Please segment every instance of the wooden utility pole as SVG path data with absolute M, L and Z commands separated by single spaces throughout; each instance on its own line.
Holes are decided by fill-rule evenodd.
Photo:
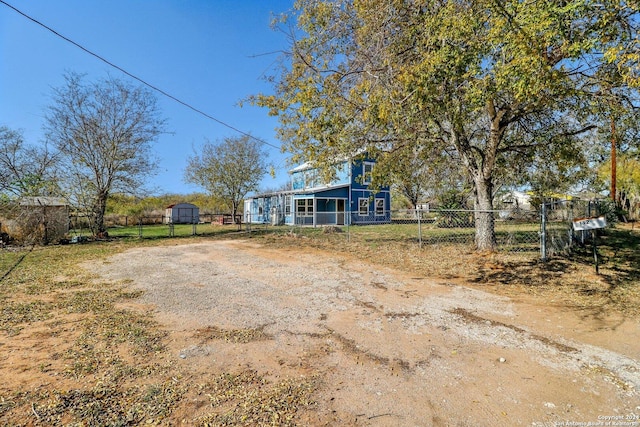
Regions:
M 616 154 L 617 150 L 616 145 L 615 126 L 615 122 L 613 118 L 611 120 L 611 183 L 610 196 L 614 203 L 616 202 Z

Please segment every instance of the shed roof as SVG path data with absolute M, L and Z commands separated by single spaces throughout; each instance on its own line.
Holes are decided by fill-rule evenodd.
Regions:
M 193 208 L 197 208 L 199 207 L 195 205 L 190 203 L 175 203 L 177 204 L 172 204 L 166 207 L 168 209 L 175 208 L 173 207 L 188 208 L 186 207 Z
M 23 197 L 20 202 L 20 206 L 67 206 L 70 204 L 64 199 L 59 197 L 41 196 L 36 196 L 34 197 Z

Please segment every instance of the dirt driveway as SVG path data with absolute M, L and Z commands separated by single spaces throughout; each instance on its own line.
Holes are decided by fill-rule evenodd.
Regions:
M 251 368 L 272 379 L 318 378 L 319 389 L 312 398 L 318 403 L 299 420 L 304 425 L 415 426 L 510 426 L 627 425 L 640 426 L 640 326 L 637 319 L 583 317 L 581 313 L 554 306 L 552 301 L 514 300 L 460 284 L 447 283 L 381 267 L 339 255 L 307 249 L 294 250 L 272 249 L 248 241 L 216 241 L 212 242 L 132 249 L 91 268 L 105 279 L 132 279 L 132 286 L 146 291 L 138 301 L 143 309 L 153 310 L 158 321 L 169 331 L 171 355 L 197 379 L 220 372 Z M 206 331 L 251 330 L 261 338 L 243 341 L 206 339 Z M 201 402 L 194 402 L 191 417 L 197 417 Z

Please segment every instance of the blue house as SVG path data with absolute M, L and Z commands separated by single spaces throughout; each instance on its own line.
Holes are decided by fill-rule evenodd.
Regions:
M 337 165 L 335 179 L 329 183 L 323 183 L 318 171 L 308 164 L 304 164 L 289 171 L 291 178 L 291 190 L 260 194 L 244 200 L 244 221 L 251 223 L 269 223 L 273 225 L 304 225 L 308 226 L 369 224 L 390 223 L 390 192 L 388 186 L 382 187 L 375 192 L 369 189 L 375 161 L 368 160 L 345 161 Z

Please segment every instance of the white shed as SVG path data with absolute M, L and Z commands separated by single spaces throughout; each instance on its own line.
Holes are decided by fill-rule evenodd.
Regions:
M 165 217 L 164 219 L 165 223 L 184 224 L 193 224 L 199 222 L 199 208 L 195 205 L 188 203 L 179 203 L 168 206 L 165 211 Z

